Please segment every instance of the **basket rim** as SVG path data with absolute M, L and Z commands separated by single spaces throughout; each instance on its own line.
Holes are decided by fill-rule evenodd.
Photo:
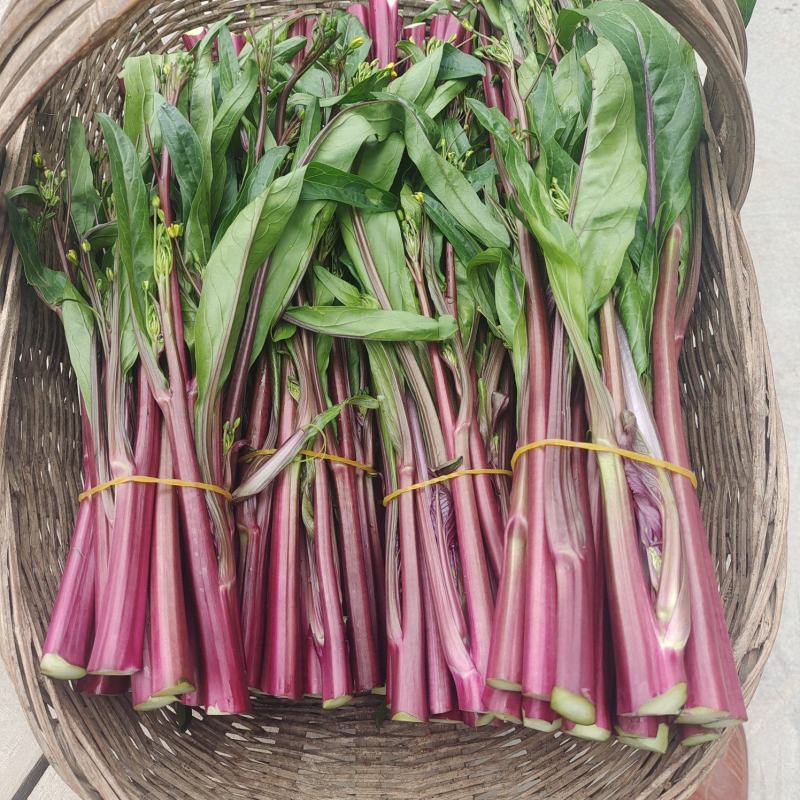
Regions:
M 3 450 L 0 442 L 0 639 L 4 660 L 29 722 L 43 750 L 59 772 L 77 792 L 85 791 L 86 785 L 68 757 L 63 735 L 54 731 L 41 693 L 36 690 L 35 637 L 28 607 L 19 604 L 19 577 L 22 566 L 14 542 L 15 532 L 10 510 L 10 497 Z M 742 253 L 744 274 L 740 283 L 748 293 L 746 300 L 750 314 L 746 334 L 759 342 L 759 353 L 763 367 L 767 408 L 774 429 L 770 440 L 771 470 L 763 475 L 764 482 L 788 488 L 788 469 L 786 447 L 761 315 L 754 269 L 740 227 L 737 202 L 724 196 L 720 201 L 729 222 L 729 235 L 738 238 Z M 6 420 L 19 311 L 19 263 L 3 239 L 7 232 L 0 229 L 0 285 L 5 284 L 5 298 L 0 294 L 0 421 Z M 773 620 L 768 636 L 761 644 L 761 652 L 757 662 L 749 671 L 744 689 L 746 698 L 752 697 L 778 632 L 786 577 L 786 531 L 788 523 L 788 491 L 779 491 L 773 515 L 778 566 L 771 589 L 775 598 Z M 726 738 L 709 747 L 686 774 L 673 784 L 672 777 L 690 757 L 677 758 L 658 774 L 656 782 L 664 791 L 663 797 L 686 797 L 696 787 L 702 774 L 721 754 Z M 27 115 L 9 143 L 0 187 L 6 189 L 22 175 L 30 156 L 30 137 L 26 135 L 32 125 L 32 115 Z M 138 8 L 148 4 L 148 0 L 113 0 L 118 4 Z M 645 0 L 653 7 L 674 5 L 673 1 Z M 734 0 L 707 0 L 703 5 L 728 4 Z M 0 145 L 4 135 L 12 135 L 2 129 L 3 111 L 0 107 Z M 729 177 L 728 186 L 735 198 L 735 186 Z M 768 587 L 760 587 L 766 595 Z M 721 148 L 715 151 L 719 159 Z

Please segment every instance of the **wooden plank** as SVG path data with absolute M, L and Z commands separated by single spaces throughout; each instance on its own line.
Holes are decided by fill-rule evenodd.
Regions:
M 28 726 L 15 692 L 4 669 L 0 666 L 0 795 L 0 799 L 12 798 L 31 772 L 35 769 L 42 752 Z
M 29 796 L 28 800 L 79 800 L 79 798 L 61 779 L 52 767 L 49 767 L 33 791 Z

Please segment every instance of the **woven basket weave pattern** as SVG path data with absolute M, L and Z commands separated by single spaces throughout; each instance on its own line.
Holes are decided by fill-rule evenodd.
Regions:
M 6 424 L 0 451 L 0 647 L 42 749 L 65 780 L 82 796 L 109 798 L 254 798 L 337 800 L 347 797 L 470 800 L 686 797 L 721 751 L 722 743 L 688 753 L 673 743 L 665 758 L 634 751 L 615 742 L 595 746 L 563 735 L 554 737 L 510 727 L 473 731 L 449 726 L 375 725 L 376 700 L 362 699 L 332 714 L 316 706 L 256 698 L 252 717 L 195 721 L 189 734 L 179 734 L 171 710 L 137 716 L 126 698 L 91 699 L 38 675 L 39 650 L 68 548 L 80 477 L 80 430 L 75 389 L 58 320 L 43 309 L 22 279 L 7 232 L 0 230 L 0 425 Z M 734 0 L 650 0 L 696 47 L 710 69 L 707 86 L 709 140 L 698 157 L 704 209 L 703 266 L 700 291 L 682 363 L 690 447 L 701 482 L 701 499 L 746 698 L 753 694 L 776 633 L 784 584 L 787 480 L 783 438 L 752 265 L 738 217 L 752 170 L 752 121 L 742 75 L 747 48 Z M 0 144 L 9 141 L 0 181 L 0 192 L 25 180 L 34 148 L 51 163 L 63 152 L 69 114 L 81 115 L 92 130 L 95 111 L 119 112 L 117 73 L 128 54 L 174 47 L 180 33 L 234 12 L 241 23 L 251 5 L 259 20 L 316 4 L 299 2 L 90 0 L 15 0 L 1 24 L 9 45 L 0 61 Z M 403 3 L 409 12 L 427 3 Z M 15 122 L 25 116 L 12 138 Z

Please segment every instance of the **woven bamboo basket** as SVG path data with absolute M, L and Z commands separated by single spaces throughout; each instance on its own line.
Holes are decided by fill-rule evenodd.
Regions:
M 334 713 L 263 698 L 255 699 L 252 717 L 198 719 L 186 735 L 179 732 L 171 711 L 136 716 L 126 698 L 87 698 L 38 674 L 40 647 L 67 551 L 79 486 L 80 432 L 75 389 L 59 324 L 27 289 L 0 215 L 0 535 L 0 651 L 42 750 L 64 780 L 83 798 L 263 798 L 331 800 L 392 798 L 504 799 L 519 798 L 687 798 L 722 752 L 727 737 L 704 749 L 687 751 L 674 742 L 664 757 L 639 753 L 615 742 L 599 745 L 507 727 L 474 731 L 447 726 L 375 725 L 375 702 L 364 698 Z M 753 267 L 739 219 L 753 165 L 753 122 L 744 80 L 747 44 L 735 0 L 647 0 L 690 41 L 706 64 L 707 136 L 699 152 L 704 221 L 701 289 L 682 363 L 690 445 L 701 481 L 701 499 L 746 699 L 754 693 L 777 632 L 784 588 L 788 482 L 784 441 Z M 24 181 L 35 148 L 52 162 L 63 149 L 69 114 L 80 114 L 91 128 L 95 111 L 120 112 L 116 74 L 128 54 L 176 47 L 180 33 L 234 12 L 241 22 L 249 5 L 261 19 L 313 4 L 313 0 L 11 0 L 0 26 L 0 191 Z M 408 13 L 427 3 L 406 2 Z

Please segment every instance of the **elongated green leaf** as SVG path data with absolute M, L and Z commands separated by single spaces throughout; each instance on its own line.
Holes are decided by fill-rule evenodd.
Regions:
M 153 244 L 148 195 L 135 149 L 130 139 L 112 119 L 104 114 L 97 114 L 108 149 L 117 220 L 120 258 L 129 280 L 134 317 L 142 330 L 146 330 L 144 284 L 153 282 Z
M 211 140 L 212 183 L 210 212 L 212 219 L 216 217 L 220 204 L 227 171 L 226 151 L 243 115 L 255 96 L 258 86 L 258 71 L 255 61 L 246 61 L 240 77 L 231 91 L 226 94 L 214 118 Z
M 424 202 L 425 213 L 445 237 L 452 245 L 459 259 L 466 263 L 470 263 L 480 253 L 480 248 L 470 234 L 462 227 L 445 206 L 430 194 L 426 194 Z
M 401 227 L 395 213 L 368 215 L 362 218 L 368 248 L 379 279 L 393 309 L 413 312 L 417 311 L 417 301 L 412 277 L 406 265 L 406 256 Z M 366 290 L 372 291 L 372 284 L 363 257 L 354 226 L 352 215 L 344 210 L 339 215 L 341 234 L 358 280 Z
M 328 200 L 368 211 L 379 212 L 395 211 L 399 205 L 397 197 L 359 176 L 319 162 L 311 162 L 306 169 L 306 178 L 303 185 L 302 196 L 304 200 Z
M 340 278 L 328 270 L 323 267 L 318 265 L 314 270 L 314 275 L 316 279 L 330 294 L 334 298 L 345 306 L 356 308 L 361 308 L 364 304 L 364 299 L 356 287 Z
M 7 210 L 11 234 L 21 259 L 26 280 L 49 306 L 60 310 L 72 366 L 81 392 L 85 400 L 87 409 L 91 409 L 91 373 L 92 341 L 94 334 L 94 318 L 92 312 L 80 294 L 64 274 L 51 269 L 44 264 L 38 251 L 29 215 L 24 210 L 18 209 L 14 202 L 9 200 Z
M 6 194 L 9 225 L 13 240 L 21 259 L 26 280 L 36 291 L 48 306 L 57 307 L 63 300 L 68 278 L 62 273 L 51 269 L 45 265 L 39 253 L 29 214 L 26 210 L 18 208 L 11 197 Z
M 315 251 L 335 212 L 336 204 L 324 201 L 300 201 L 274 250 L 264 292 L 251 359 L 255 361 L 262 350 L 271 330 L 296 292 L 313 257 Z
M 568 51 L 557 66 L 553 74 L 553 92 L 563 120 L 565 129 L 559 144 L 578 159 L 580 154 L 575 152 L 584 135 L 591 99 L 591 84 L 581 64 L 581 57 L 577 47 Z M 534 103 L 539 98 L 534 97 Z
M 650 363 L 650 332 L 652 324 L 648 311 L 652 296 L 644 282 L 640 280 L 633 268 L 630 259 L 626 255 L 618 279 L 616 301 L 617 312 L 626 331 L 637 371 L 640 376 L 647 373 Z
M 426 114 L 432 119 L 436 117 L 449 106 L 451 102 L 462 95 L 468 84 L 467 80 L 450 80 L 437 87 L 425 110 Z
M 421 61 L 413 65 L 402 75 L 391 82 L 385 92 L 401 98 L 411 103 L 424 105 L 431 95 L 440 71 L 444 52 L 444 48 L 435 48 Z
M 229 31 L 225 30 L 218 38 L 218 47 L 219 77 L 221 93 L 224 96 L 231 92 L 239 79 L 240 71 L 240 65 L 234 49 L 232 38 Z
M 32 199 L 39 203 L 43 202 L 39 188 L 30 184 L 26 184 L 15 187 L 7 192 L 5 196 L 7 201 L 9 201 L 19 197 L 24 197 Z
M 584 297 L 580 247 L 575 233 L 553 208 L 549 192 L 528 162 L 524 152 L 512 133 L 510 123 L 499 110 L 488 108 L 477 100 L 471 99 L 466 101 L 481 125 L 491 134 L 501 149 L 505 166 L 516 189 L 520 210 L 528 226 L 535 236 L 544 255 L 553 294 L 562 317 L 578 338 L 588 342 L 589 319 Z
M 664 236 L 688 202 L 691 189 L 689 178 L 690 165 L 702 128 L 702 109 L 699 83 L 693 52 L 683 39 L 660 17 L 638 0 L 602 0 L 585 9 L 565 11 L 559 18 L 565 35 L 582 19 L 588 19 L 597 33 L 611 42 L 624 60 L 632 81 L 635 99 L 637 131 L 642 150 L 646 155 L 648 146 L 647 115 L 648 104 L 652 106 L 655 141 L 655 171 L 657 182 L 657 207 L 665 206 L 660 237 Z
M 315 160 L 345 170 L 350 169 L 357 154 L 367 140 L 374 138 L 380 142 L 384 141 L 392 134 L 402 130 L 403 122 L 403 110 L 396 102 L 368 102 L 350 107 L 334 118 L 323 130 L 306 155 L 307 160 Z
M 97 210 L 101 201 L 94 184 L 94 180 L 82 122 L 78 117 L 72 117 L 69 126 L 66 165 L 70 196 L 70 215 L 78 236 L 82 238 L 96 223 Z
M 124 118 L 124 132 L 135 144 L 140 160 L 144 161 L 148 156 L 148 147 L 145 131 L 150 125 L 157 109 L 156 90 L 157 86 L 156 69 L 159 63 L 158 57 L 146 55 L 129 57 L 125 60 L 121 77 L 125 87 Z
M 481 60 L 470 54 L 466 53 L 449 43 L 444 43 L 439 72 L 437 77 L 439 81 L 445 81 L 485 76 L 486 71 L 485 66 Z
M 392 133 L 384 141 L 376 142 L 366 142 L 362 149 L 358 171 L 359 176 L 382 189 L 388 191 L 394 183 L 405 152 L 405 143 L 400 133 Z
M 72 284 L 67 281 L 62 306 L 62 321 L 71 365 L 76 377 L 79 389 L 84 399 L 88 414 L 92 404 L 92 368 L 94 329 L 94 314 Z
M 337 21 L 337 31 L 339 35 L 339 41 L 346 46 L 352 45 L 359 38 L 362 43 L 356 47 L 351 47 L 346 58 L 344 73 L 346 80 L 350 81 L 356 74 L 361 64 L 367 60 L 372 45 L 372 41 L 367 32 L 359 20 L 351 14 L 345 13 L 340 15 Z
M 290 150 L 288 146 L 270 148 L 263 155 L 245 181 L 233 206 L 223 219 L 217 230 L 214 243 L 214 249 L 230 225 L 243 208 L 253 201 L 269 187 Z
M 275 249 L 262 302 L 252 356 L 253 360 L 260 354 L 272 328 L 295 293 L 309 265 L 320 240 L 335 214 L 337 204 L 327 201 L 305 201 L 301 200 Z M 323 131 L 309 149 L 307 157 L 345 171 L 349 170 L 365 141 L 373 138 L 382 143 L 402 126 L 402 112 L 396 104 L 373 102 L 352 107 L 338 115 Z M 383 215 L 369 215 L 374 219 Z
M 743 18 L 745 25 L 749 24 L 756 5 L 756 0 L 737 0 L 737 3 Z
M 385 91 L 391 79 L 387 71 L 383 70 L 374 73 L 350 88 L 345 93 L 319 100 L 321 108 L 327 108 L 338 105 L 346 106 L 371 100 L 375 92 Z
M 322 126 L 322 114 L 320 102 L 317 98 L 309 98 L 309 102 L 306 105 L 301 127 L 299 138 L 294 151 L 293 164 L 296 169 L 304 163 L 303 159 L 312 141 L 318 136 Z
M 487 247 L 507 246 L 509 242 L 508 230 L 487 209 L 460 170 L 437 153 L 425 135 L 419 112 L 405 103 L 405 140 L 409 155 L 419 171 L 429 189 L 463 227 Z
M 117 241 L 118 235 L 118 227 L 116 221 L 111 221 L 96 226 L 86 232 L 85 237 L 92 246 L 92 250 L 111 249 Z
M 183 241 L 184 259 L 189 265 L 200 267 L 207 264 L 210 254 L 210 228 L 211 192 L 213 169 L 211 146 L 214 124 L 214 97 L 211 47 L 213 40 L 221 26 L 212 26 L 205 37 L 196 47 L 195 73 L 190 86 L 189 103 L 189 120 L 196 133 L 200 145 L 202 178 L 186 219 Z
M 447 316 L 436 319 L 401 311 L 388 311 L 372 309 L 356 309 L 339 306 L 315 307 L 304 306 L 288 309 L 284 318 L 298 326 L 322 335 L 375 341 L 394 342 L 417 341 L 445 341 L 456 333 L 456 322 L 454 318 Z
M 228 25 L 234 18 L 234 14 L 229 14 L 224 18 L 217 21 L 208 28 L 202 39 L 195 43 L 190 52 L 198 56 L 204 53 L 210 53 L 213 45 L 215 41 L 222 31 L 227 31 Z
M 632 83 L 626 67 L 617 50 L 606 40 L 600 39 L 597 46 L 585 56 L 585 64 L 592 78 L 592 101 L 584 153 L 572 198 L 571 223 L 580 244 L 584 291 L 587 310 L 591 314 L 601 306 L 616 281 L 625 254 L 634 236 L 636 221 L 644 196 L 646 173 L 637 136 Z
M 243 209 L 231 225 L 214 251 L 204 273 L 204 281 L 195 323 L 195 347 L 198 390 L 198 415 L 202 416 L 210 402 L 214 402 L 229 373 L 249 297 L 250 286 L 258 268 L 269 257 L 297 206 L 305 171 L 299 170 L 273 182 L 265 192 Z
M 165 145 L 170 155 L 174 171 L 180 188 L 184 214 L 191 208 L 203 180 L 203 158 L 201 145 L 196 132 L 189 122 L 177 108 L 166 103 L 159 109 L 158 116 Z

